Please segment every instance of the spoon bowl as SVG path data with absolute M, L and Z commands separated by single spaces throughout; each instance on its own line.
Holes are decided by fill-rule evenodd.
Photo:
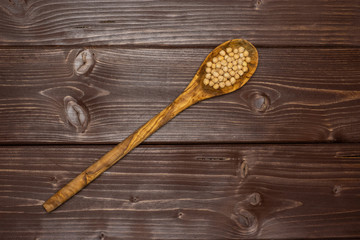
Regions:
M 258 54 L 256 49 L 252 44 L 245 40 L 241 39 L 235 39 L 223 43 L 214 49 L 206 58 L 199 68 L 193 79 L 182 93 L 169 105 L 132 134 L 125 139 L 102 157 L 72 180 L 44 203 L 43 206 L 47 212 L 51 212 L 73 196 L 117 162 L 133 149 L 141 143 L 147 138 L 181 112 L 192 105 L 202 100 L 232 92 L 242 87 L 251 77 L 255 72 L 258 62 Z M 227 48 L 237 49 L 241 47 L 246 49 L 250 58 L 246 65 L 247 70 L 232 80 L 234 82 L 225 87 L 225 83 L 220 87 L 215 88 L 206 83 L 209 76 L 209 68 L 207 64 L 221 53 L 222 50 L 227 51 Z

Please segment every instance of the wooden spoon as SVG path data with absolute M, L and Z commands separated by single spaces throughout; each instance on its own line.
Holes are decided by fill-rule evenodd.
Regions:
M 225 94 L 235 91 L 245 84 L 255 72 L 258 62 L 258 54 L 256 49 L 252 44 L 245 40 L 241 39 L 235 39 L 223 43 L 217 47 L 209 54 L 201 65 L 194 77 L 187 87 L 174 101 L 158 114 L 129 136 L 110 151 L 80 174 L 46 201 L 43 206 L 47 212 L 51 212 L 73 196 L 90 183 L 101 174 L 117 162 L 133 149 L 141 143 L 152 134 L 182 111 L 194 104 L 202 100 Z M 243 75 L 232 85 L 217 89 L 204 84 L 204 80 L 206 75 L 206 63 L 219 55 L 220 51 L 230 47 L 234 49 L 243 46 L 249 53 L 251 60 L 248 64 L 248 71 Z

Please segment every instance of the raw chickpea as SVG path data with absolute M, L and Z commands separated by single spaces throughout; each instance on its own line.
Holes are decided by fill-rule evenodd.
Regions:
M 243 66 L 239 64 L 240 65 L 236 65 L 238 66 L 238 70 L 240 70 L 244 67 Z
M 228 70 L 228 67 L 226 66 L 225 66 L 221 69 L 225 72 L 229 71 Z
M 209 73 L 211 72 L 211 68 L 209 66 L 207 69 L 206 67 L 206 72 Z
M 214 65 L 213 63 L 211 67 L 214 69 L 216 67 L 215 63 Z
M 210 79 L 204 79 L 203 83 L 205 84 L 203 85 L 208 85 L 210 81 L 208 80 Z
M 240 51 L 239 50 L 235 48 L 233 51 L 235 55 L 236 54 Z
M 221 68 L 221 66 L 222 66 L 220 62 L 219 62 L 217 63 L 216 64 L 216 68 Z
M 240 78 L 240 75 L 239 74 L 235 74 L 234 78 L 236 79 L 236 80 Z
M 240 76 L 241 76 L 245 73 L 241 70 L 238 72 Z
M 227 61 L 226 60 L 222 60 L 221 63 L 223 66 L 227 65 Z
M 235 76 L 235 71 L 230 71 L 230 75 L 233 76 Z
M 239 57 L 239 54 L 235 54 L 234 57 L 234 59 L 239 59 L 240 55 Z
M 216 89 L 220 88 L 219 87 L 219 84 L 215 83 L 217 84 L 214 84 L 213 88 Z
M 218 62 L 218 58 L 216 57 L 214 57 L 212 61 L 214 62 L 212 63 L 217 63 Z
M 238 66 L 236 65 L 231 68 L 235 71 L 239 70 L 238 69 Z
M 246 67 L 243 67 L 243 71 L 246 72 L 248 71 L 248 67 L 244 66 Z
M 211 63 L 210 61 L 206 63 L 207 68 L 208 67 L 211 67 L 212 65 L 212 61 Z
M 224 79 L 224 77 L 223 76 L 219 76 L 218 79 L 219 81 L 223 81 Z
M 232 63 L 234 65 L 232 66 L 237 65 L 237 61 L 233 61 Z
M 211 71 L 212 75 L 215 71 L 215 69 L 212 69 Z
M 226 48 L 226 52 L 229 53 L 233 52 L 232 51 L 232 49 L 233 48 L 230 47 Z
M 249 53 L 246 49 L 244 52 L 244 56 L 246 57 L 249 56 Z
M 229 87 L 229 86 L 233 85 L 231 83 L 231 79 L 233 79 L 232 77 L 229 82 L 229 80 L 225 82 L 225 85 Z
M 221 56 L 225 56 L 226 54 L 227 53 L 223 50 L 221 50 L 220 53 Z
M 242 47 L 240 47 L 239 50 L 239 52 L 244 52 L 245 49 Z
M 211 76 L 211 80 L 212 80 L 216 77 L 213 76 Z
M 215 71 L 213 74 L 213 76 L 217 78 L 218 76 L 219 78 L 219 73 Z
M 224 60 L 224 57 L 223 56 L 219 56 L 218 59 L 220 63 L 222 60 Z
M 247 67 L 247 62 L 243 62 L 243 64 L 241 64 L 245 67 Z
M 250 57 L 246 57 L 245 59 L 247 63 L 250 63 L 251 59 Z
M 225 78 L 229 79 L 230 78 L 230 74 L 226 72 L 224 75 Z
M 224 74 L 224 72 L 221 68 L 219 71 L 219 75 L 223 76 L 222 75 Z
M 209 73 L 207 74 L 206 74 L 205 78 L 210 79 L 211 78 L 211 74 Z
M 234 60 L 230 57 L 225 60 L 228 62 L 232 62 Z
M 231 78 L 230 80 L 231 84 L 235 84 L 236 83 L 236 79 L 235 78 Z
M 243 61 L 242 59 L 239 59 L 238 62 L 239 65 L 242 65 Z
M 234 53 L 232 52 L 228 54 L 230 55 L 228 56 L 233 57 L 234 55 Z
M 212 82 L 211 80 L 209 83 L 209 87 L 210 85 L 212 87 L 214 84 L 213 80 Z
M 224 88 L 225 87 L 225 83 L 223 82 L 222 82 L 219 84 L 220 88 Z
M 230 57 L 227 55 L 225 55 L 224 58 L 226 60 Z
M 234 65 L 230 62 L 229 64 L 228 62 L 228 68 L 232 68 L 233 66 Z
M 243 58 L 245 56 L 243 55 L 245 54 L 241 53 L 239 54 L 240 58 Z
M 215 83 L 216 83 L 220 80 L 219 79 L 215 77 L 212 81 Z

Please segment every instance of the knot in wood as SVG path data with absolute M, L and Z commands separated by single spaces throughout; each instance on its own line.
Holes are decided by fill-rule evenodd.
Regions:
M 89 120 L 89 114 L 87 109 L 84 104 L 79 103 L 77 100 L 67 95 L 64 99 L 65 116 L 70 124 L 71 125 L 76 128 L 76 131 L 82 133 L 83 131 L 84 133 L 87 128 Z
M 262 202 L 261 195 L 259 193 L 255 192 L 256 193 L 252 193 L 249 197 L 249 203 L 254 206 L 262 205 L 261 204 L 261 200 Z
M 90 73 L 94 66 L 95 62 L 94 57 L 94 53 L 90 52 L 90 50 L 86 49 L 88 50 L 81 51 L 76 57 L 74 61 L 74 70 L 77 75 L 84 75 Z

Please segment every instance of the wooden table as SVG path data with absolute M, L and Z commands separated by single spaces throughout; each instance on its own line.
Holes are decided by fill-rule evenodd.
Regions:
M 84 0 L 80 1 L 2 0 L 0 7 L 0 239 L 239 239 L 360 238 L 360 1 L 297 0 L 189 1 L 96 1 Z M 46 213 L 41 205 L 48 197 L 166 106 L 184 89 L 207 54 L 218 44 L 232 38 L 245 38 L 258 47 L 260 60 L 258 70 L 244 88 L 231 94 L 204 101 L 183 112 L 68 202 L 52 213 Z

